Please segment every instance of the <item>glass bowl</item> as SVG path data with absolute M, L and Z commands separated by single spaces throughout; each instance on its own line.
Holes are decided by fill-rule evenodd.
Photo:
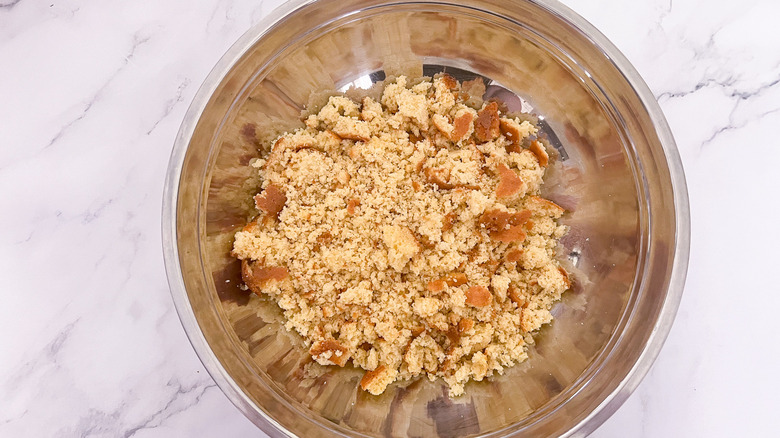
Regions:
M 173 298 L 182 323 L 201 361 L 228 398 L 269 436 L 577 436 L 589 434 L 625 400 L 650 367 L 670 329 L 682 293 L 689 250 L 689 214 L 684 175 L 672 135 L 653 96 L 632 66 L 605 37 L 569 9 L 553 1 L 459 0 L 331 0 L 309 1 L 294 0 L 282 6 L 244 35 L 223 57 L 200 88 L 183 122 L 173 150 L 165 188 L 163 218 L 165 260 Z M 544 131 L 561 156 L 544 189 L 546 195 L 571 211 L 564 220 L 571 228 L 557 254 L 568 265 L 576 284 L 553 310 L 556 319 L 540 331 L 526 361 L 486 381 L 467 384 L 465 396 L 449 399 L 443 382 L 422 379 L 394 384 L 382 396 L 372 396 L 357 387 L 362 371 L 350 367 L 316 369 L 297 335 L 284 330 L 276 304 L 240 290 L 240 264 L 229 255 L 234 234 L 254 213 L 251 197 L 259 186 L 256 173 L 247 163 L 258 154 L 253 131 L 266 138 L 301 125 L 300 111 L 323 97 L 322 91 L 367 86 L 390 75 L 431 75 L 444 70 L 463 80 L 481 76 L 489 84 L 487 93 L 504 99 L 510 106 L 530 105 L 543 121 Z

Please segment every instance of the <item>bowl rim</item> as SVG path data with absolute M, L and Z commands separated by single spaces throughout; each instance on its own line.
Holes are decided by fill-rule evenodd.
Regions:
M 210 98 L 235 64 L 281 19 L 318 0 L 287 0 L 246 31 L 225 53 L 211 70 L 195 94 L 179 128 L 170 156 L 163 189 L 162 212 L 162 243 L 165 268 L 173 303 L 185 332 L 198 357 L 211 377 L 230 401 L 249 419 L 270 436 L 296 436 L 256 406 L 238 386 L 215 356 L 198 324 L 185 287 L 179 256 L 177 240 L 177 212 L 180 178 L 186 154 L 196 126 Z M 556 0 L 525 0 L 538 6 L 569 23 L 585 35 L 624 76 L 643 104 L 657 133 L 668 167 L 674 202 L 675 216 L 675 239 L 673 263 L 666 295 L 654 327 L 640 355 L 625 377 L 605 399 L 562 437 L 586 436 L 595 430 L 618 409 L 637 387 L 652 366 L 669 334 L 681 300 L 688 268 L 690 247 L 690 215 L 687 185 L 681 158 L 669 125 L 655 97 L 638 72 L 618 48 L 589 22 L 571 9 Z M 451 1 L 415 0 L 420 3 L 436 3 L 457 4 Z

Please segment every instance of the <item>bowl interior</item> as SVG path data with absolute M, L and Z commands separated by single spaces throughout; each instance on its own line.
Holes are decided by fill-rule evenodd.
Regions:
M 177 248 L 188 301 L 210 352 L 198 351 L 227 394 L 258 426 L 281 428 L 303 437 L 329 432 L 349 436 L 465 436 L 520 433 L 545 436 L 592 430 L 597 424 L 583 425 L 620 390 L 646 349 L 664 308 L 675 251 L 677 214 L 672 183 L 656 124 L 626 73 L 563 10 L 528 1 L 402 2 L 372 0 L 323 1 L 285 6 L 292 12 L 268 28 L 260 24 L 245 41 L 229 72 L 218 72 L 213 91 L 194 126 L 182 166 L 176 209 Z M 234 233 L 255 214 L 251 199 L 260 182 L 248 162 L 260 153 L 251 131 L 269 140 L 282 131 L 301 126 L 300 111 L 322 100 L 322 91 L 368 85 L 389 75 L 428 75 L 445 70 L 463 79 L 483 76 L 493 92 L 519 96 L 544 118 L 546 130 L 562 158 L 544 187 L 546 195 L 571 211 L 563 220 L 572 228 L 557 252 L 574 273 L 575 286 L 554 309 L 555 321 L 541 330 L 527 361 L 506 371 L 504 375 L 466 386 L 466 396 L 450 399 L 443 383 L 422 379 L 391 386 L 382 396 L 372 396 L 358 389 L 361 370 L 315 367 L 298 337 L 284 330 L 276 304 L 240 290 L 240 264 L 229 255 Z

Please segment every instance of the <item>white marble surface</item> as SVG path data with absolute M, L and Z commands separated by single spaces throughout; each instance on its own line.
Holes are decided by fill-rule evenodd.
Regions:
M 134 1 L 0 0 L 0 277 L 3 281 L 0 315 L 0 437 L 87 436 L 126 437 L 264 436 L 227 401 L 205 372 L 186 339 L 170 300 L 161 256 L 160 216 L 163 179 L 174 136 L 197 87 L 230 43 L 282 0 Z M 678 317 L 660 357 L 638 390 L 593 436 L 600 437 L 767 436 L 780 427 L 777 371 L 780 367 L 778 270 L 780 238 L 778 123 L 780 119 L 780 39 L 775 31 L 780 5 L 776 0 L 711 1 L 703 0 L 568 0 L 564 1 L 603 31 L 633 62 L 660 101 L 676 137 L 687 174 L 692 210 L 692 245 L 688 282 Z

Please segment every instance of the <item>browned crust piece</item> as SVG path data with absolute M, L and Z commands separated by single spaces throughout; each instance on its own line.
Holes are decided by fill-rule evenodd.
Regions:
M 522 189 L 523 185 L 523 181 L 517 174 L 517 173 L 502 163 L 497 166 L 497 171 L 499 175 L 500 181 L 496 189 L 496 195 L 498 199 L 503 199 L 510 198 L 518 194 Z
M 282 189 L 270 183 L 263 192 L 255 196 L 254 199 L 256 208 L 264 212 L 268 215 L 274 217 L 278 217 L 279 214 L 283 209 L 288 199 Z
M 466 303 L 472 306 L 477 307 L 484 307 L 490 304 L 492 300 L 492 295 L 488 289 L 483 286 L 471 286 L 466 292 Z
M 515 125 L 504 119 L 500 119 L 500 131 L 506 138 L 509 142 L 506 148 L 508 153 L 515 152 L 519 153 L 521 150 L 522 136 L 520 132 Z
M 345 366 L 350 357 L 349 350 L 345 347 L 335 340 L 329 339 L 327 340 L 319 341 L 313 344 L 309 351 L 310 355 L 314 358 L 330 353 L 327 359 L 330 362 L 341 367 Z
M 498 107 L 497 102 L 489 102 L 484 108 L 480 110 L 474 123 L 474 133 L 476 138 L 479 143 L 484 143 L 496 139 L 500 134 L 500 127 Z
M 471 126 L 473 120 L 473 116 L 470 112 L 466 112 L 460 116 L 455 118 L 453 122 L 453 129 L 452 134 L 450 138 L 453 142 L 457 142 L 462 140 L 468 132 Z
M 380 375 L 385 371 L 385 365 L 380 365 L 372 371 L 367 371 L 361 379 L 360 384 L 361 389 L 367 390 L 371 383 Z
M 531 217 L 531 210 L 523 210 L 519 212 L 511 212 L 494 209 L 486 211 L 482 214 L 479 220 L 480 226 L 487 230 L 491 239 L 506 243 L 525 241 L 526 235 L 522 225 Z
M 242 267 L 241 271 L 243 281 L 252 292 L 261 295 L 266 287 L 273 282 L 280 282 L 290 277 L 287 268 L 278 266 L 265 266 L 259 261 L 244 259 L 242 262 Z
M 541 167 L 545 167 L 549 164 L 549 156 L 546 150 L 539 140 L 535 140 L 530 143 L 529 149 L 536 157 Z

